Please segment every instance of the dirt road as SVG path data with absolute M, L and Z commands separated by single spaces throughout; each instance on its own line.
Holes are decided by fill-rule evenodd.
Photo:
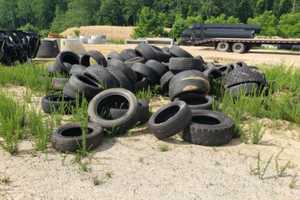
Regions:
M 182 47 L 191 53 L 195 56 L 200 54 L 205 60 L 210 61 L 217 61 L 223 63 L 228 63 L 238 61 L 244 61 L 247 63 L 256 65 L 259 64 L 275 65 L 280 64 L 285 64 L 289 66 L 294 66 L 300 68 L 300 52 L 281 51 L 275 50 L 252 50 L 246 54 L 229 53 L 217 52 L 213 48 L 207 47 Z M 120 51 L 127 48 L 133 48 L 137 45 L 122 45 L 107 44 L 103 45 L 85 45 L 86 50 L 95 50 L 95 49 L 107 54 L 111 51 Z

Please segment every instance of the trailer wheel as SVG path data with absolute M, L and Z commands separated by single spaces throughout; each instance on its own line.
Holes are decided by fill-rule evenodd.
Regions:
M 232 48 L 233 52 L 238 53 L 245 53 L 247 50 L 247 48 L 245 44 L 241 43 L 234 43 L 232 46 Z
M 226 42 L 219 42 L 217 45 L 216 50 L 218 51 L 225 52 L 229 52 L 230 50 L 230 44 Z

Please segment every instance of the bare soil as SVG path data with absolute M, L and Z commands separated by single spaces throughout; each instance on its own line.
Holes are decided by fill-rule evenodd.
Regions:
M 265 134 L 260 145 L 242 144 L 238 138 L 227 145 L 222 147 L 206 147 L 194 145 L 183 142 L 179 135 L 165 141 L 158 141 L 144 126 L 136 129 L 124 136 L 115 138 L 106 138 L 102 145 L 83 161 L 87 163 L 87 172 L 80 170 L 78 164 L 74 163 L 74 155 L 69 155 L 58 153 L 49 146 L 49 150 L 47 154 L 36 152 L 32 141 L 23 141 L 19 147 L 20 152 L 16 156 L 12 156 L 0 148 L 0 199 L 50 199 L 98 199 L 105 200 L 120 199 L 124 200 L 161 199 L 175 200 L 206 199 L 216 200 L 221 199 L 249 199 L 273 200 L 300 199 L 300 181 L 297 175 L 300 171 L 300 127 L 284 121 L 271 121 L 266 118 L 258 121 L 265 126 Z M 272 160 L 262 180 L 253 173 L 257 163 L 257 154 L 261 152 L 261 172 L 271 155 L 276 155 L 282 151 L 277 160 L 280 168 L 290 161 L 283 177 L 278 177 L 275 159 Z M 151 107 L 154 111 L 163 104 L 168 102 L 165 98 L 157 97 L 151 103 Z M 10 87 L 6 90 L 20 99 L 24 92 L 24 88 L 20 87 L 14 90 Z M 33 106 L 40 107 L 40 97 L 34 97 Z

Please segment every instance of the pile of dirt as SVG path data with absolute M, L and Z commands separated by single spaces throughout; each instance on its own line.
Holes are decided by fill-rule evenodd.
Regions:
M 76 27 L 70 28 L 64 31 L 64 32 L 60 34 L 65 37 L 75 35 L 74 31 L 79 30 L 81 35 L 85 36 L 100 35 L 106 35 L 107 39 L 110 40 L 123 40 L 130 39 L 133 33 L 135 27 L 129 26 L 126 27 L 122 26 L 83 26 L 81 27 Z

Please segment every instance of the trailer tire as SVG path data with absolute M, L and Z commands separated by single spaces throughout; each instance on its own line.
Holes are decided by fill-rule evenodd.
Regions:
M 216 47 L 216 50 L 222 52 L 229 52 L 230 50 L 230 44 L 226 42 L 219 42 Z
M 234 43 L 232 46 L 232 48 L 233 52 L 238 53 L 245 53 L 247 50 L 247 48 L 245 44 L 241 43 Z

